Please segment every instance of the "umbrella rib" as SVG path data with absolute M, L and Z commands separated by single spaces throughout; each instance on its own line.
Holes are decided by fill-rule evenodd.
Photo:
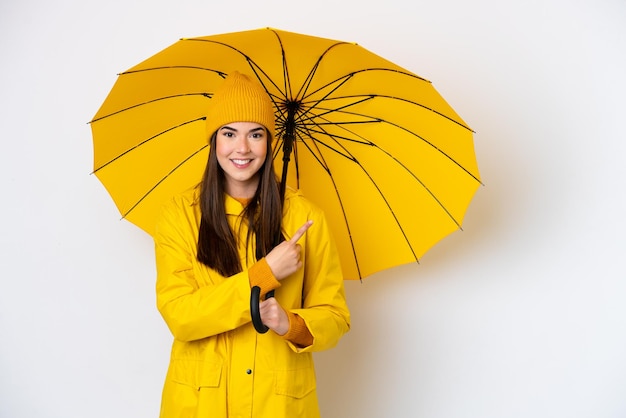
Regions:
M 337 108 L 320 108 L 327 111 L 324 114 L 332 113 L 360 103 L 369 99 L 383 98 L 401 101 L 420 107 L 448 120 L 474 133 L 472 129 L 463 123 L 458 121 L 457 120 L 438 111 L 433 108 L 411 100 L 400 97 L 380 94 L 370 94 L 368 95 L 358 95 L 338 96 L 326 99 L 326 102 L 333 100 L 338 100 L 365 97 L 365 99 L 359 100 L 344 106 Z M 366 116 L 365 114 L 360 116 Z M 360 115 L 355 113 L 353 114 Z M 315 106 L 319 108 L 321 107 Z
M 442 210 L 443 210 L 459 229 L 463 229 L 460 223 L 452 214 L 430 188 L 412 171 L 393 155 L 376 144 L 370 142 L 370 145 L 379 150 L 392 159 L 411 175 L 437 203 Z M 444 155 L 451 161 L 477 181 L 482 184 L 479 179 L 478 179 L 464 167 L 454 160 L 444 152 L 427 141 L 424 141 L 432 146 Z M 410 131 L 406 131 L 421 139 L 423 139 L 420 136 Z M 399 128 L 403 129 L 401 126 L 393 125 Z M 353 134 L 358 136 L 356 133 L 349 131 Z M 367 141 L 364 137 L 363 140 Z M 342 129 L 347 129 L 342 127 Z
M 156 183 L 129 209 L 124 213 L 123 212 L 122 218 L 126 217 L 144 200 L 162 183 L 171 175 L 188 161 L 210 145 L 206 144 L 188 156 L 178 164 L 164 176 Z
M 248 64 L 260 83 L 262 84 L 268 94 L 270 93 L 266 86 L 264 79 L 268 80 L 277 90 L 281 91 L 280 88 L 274 81 L 251 57 L 246 54 L 241 50 L 233 46 L 226 43 L 210 39 L 190 38 L 186 38 L 182 41 L 202 42 L 214 44 L 227 48 L 236 52 L 242 56 Z M 206 69 L 217 73 L 221 76 L 225 78 L 227 74 L 221 71 Z M 259 74 L 264 75 L 261 78 Z M 200 69 L 203 67 L 195 67 Z M 271 99 L 275 102 L 273 98 Z
M 395 157 L 387 151 L 371 141 L 346 128 L 345 125 L 333 124 L 328 121 L 331 124 L 345 130 L 351 134 L 363 140 L 363 142 L 341 136 L 331 134 L 325 130 L 320 125 L 320 131 L 309 129 L 306 131 L 324 135 L 333 140 L 346 154 L 315 137 L 313 134 L 308 136 L 317 143 L 321 144 L 358 164 L 377 189 L 390 210 L 403 234 L 406 237 L 403 230 L 384 195 L 368 172 L 350 152 L 344 147 L 343 147 L 338 139 L 344 140 L 347 139 L 359 143 L 375 147 L 386 155 L 391 158 L 412 176 L 434 200 L 447 215 L 455 224 L 458 228 L 462 230 L 461 225 L 445 206 L 420 178 Z M 402 129 L 419 138 L 437 150 L 465 172 L 481 184 L 480 180 L 461 165 L 444 152 L 415 133 L 407 130 L 400 126 L 389 123 L 397 128 Z M 409 244 L 414 255 L 415 255 L 410 244 Z
M 391 158 L 415 179 L 437 203 L 441 208 L 456 225 L 460 229 L 462 230 L 461 225 L 440 200 L 420 178 L 393 155 L 376 144 L 362 137 L 356 133 L 349 130 L 343 126 L 339 126 L 339 127 L 360 138 L 368 145 L 373 146 Z M 483 184 L 476 176 L 471 173 L 464 167 L 438 148 L 433 145 L 416 134 L 408 130 L 406 131 L 423 140 L 437 150 L 479 183 Z M 336 135 L 332 135 L 324 131 L 322 133 L 330 137 L 336 141 L 336 138 L 343 138 Z M 392 125 L 401 129 L 405 129 L 400 126 L 393 124 Z M 350 158 L 357 162 L 356 159 Z M 317 139 L 316 140 L 324 143 Z
M 382 122 L 394 126 L 399 129 L 403 130 L 414 136 L 418 138 L 430 146 L 453 163 L 480 184 L 483 184 L 480 179 L 461 164 L 453 158 L 446 152 L 418 134 L 403 127 L 394 123 L 383 120 Z
M 375 96 L 370 95 L 366 96 L 348 96 L 338 97 L 335 99 L 352 98 L 359 98 L 359 100 L 349 103 L 340 107 L 332 108 L 323 107 L 317 106 L 324 100 L 328 101 L 336 98 L 328 99 L 325 97 L 317 101 L 307 109 L 307 120 L 310 120 L 314 117 L 322 117 L 325 115 L 333 113 L 342 113 L 349 114 L 358 115 L 358 114 L 350 112 L 343 112 L 344 109 L 363 103 L 370 100 L 374 99 Z M 313 115 L 313 117 L 309 115 L 313 109 L 318 109 L 323 111 L 323 113 Z M 367 115 L 360 115 L 361 116 L 376 120 L 379 119 Z
M 299 118 L 299 123 L 307 125 L 303 120 L 302 116 L 307 115 L 306 120 L 310 121 L 312 125 L 319 126 L 323 124 L 312 120 L 314 117 L 323 119 L 325 124 L 334 125 L 344 125 L 354 123 L 363 123 L 384 122 L 399 128 L 415 136 L 435 149 L 477 181 L 482 184 L 478 178 L 455 160 L 448 154 L 420 135 L 394 123 L 378 118 L 374 118 L 368 115 L 346 111 L 344 109 L 364 102 L 379 97 L 387 98 L 395 100 L 400 100 L 426 109 L 472 132 L 475 132 L 466 125 L 435 110 L 422 104 L 399 97 L 383 95 L 371 95 L 363 96 L 351 95 L 331 98 L 325 100 L 345 99 L 354 98 L 359 100 L 337 108 L 323 108 L 316 106 L 324 100 L 324 98 L 317 101 L 304 113 Z M 342 113 L 348 115 L 358 116 L 371 119 L 370 121 L 350 122 L 333 122 L 326 120 L 323 116 L 332 113 Z M 311 110 L 316 107 L 326 112 L 309 117 Z
M 360 96 L 356 95 L 328 98 L 330 94 L 338 89 L 347 79 L 337 86 L 323 98 L 317 101 L 303 113 L 299 117 L 298 129 L 305 129 L 315 144 L 320 144 L 357 163 L 378 190 L 396 220 L 398 226 L 402 229 L 383 193 L 378 187 L 365 168 L 342 146 L 338 140 L 346 140 L 376 147 L 390 157 L 411 175 L 436 202 L 460 230 L 461 225 L 450 212 L 428 187 L 410 170 L 396 158 L 388 152 L 372 142 L 345 127 L 350 124 L 377 123 L 385 123 L 407 132 L 427 144 L 441 154 L 475 180 L 482 184 L 480 180 L 443 150 L 418 134 L 392 122 L 378 118 L 372 118 L 371 116 L 345 110 L 350 107 L 378 97 L 382 97 L 397 100 L 401 100 L 428 110 L 472 132 L 469 127 L 425 105 L 398 97 L 382 95 L 374 95 Z M 371 120 L 359 121 L 333 122 L 323 117 L 332 113 L 336 113 L 362 117 Z M 346 99 L 360 99 L 338 108 L 327 108 L 318 106 L 323 100 Z M 361 138 L 363 142 L 356 139 L 342 136 L 332 135 L 323 128 L 324 124 L 340 127 L 356 137 Z M 322 134 L 332 139 L 344 152 L 335 148 L 309 133 Z M 309 115 L 314 107 L 325 112 L 313 116 Z M 315 122 L 313 118 L 319 118 L 325 122 Z M 318 126 L 319 130 L 311 129 L 312 126 Z M 321 163 L 318 157 L 312 152 L 315 158 Z M 402 232 L 406 239 L 406 234 Z
M 309 125 L 322 127 L 322 125 L 327 125 L 340 126 L 348 132 L 357 137 L 361 137 L 358 134 L 345 128 L 346 125 L 361 123 L 385 123 L 402 130 L 414 136 L 431 147 L 444 156 L 478 182 L 482 184 L 479 178 L 468 170 L 443 150 L 419 134 L 399 125 L 384 119 L 376 118 L 361 113 L 351 112 L 343 109 L 362 102 L 366 99 L 335 109 L 323 109 L 328 111 L 321 114 L 311 116 L 307 116 L 306 120 L 310 123 L 304 122 L 301 117 L 300 121 L 302 125 Z M 333 113 L 337 113 L 371 119 L 368 121 L 348 121 L 344 122 L 338 121 L 330 121 L 322 116 Z M 445 117 L 450 121 L 455 123 L 471 132 L 473 132 L 470 128 L 450 118 Z M 325 130 L 317 131 L 311 129 L 311 131 L 326 135 L 329 135 Z M 402 99 L 398 99 L 423 107 L 417 103 Z M 319 118 L 323 120 L 323 123 L 317 122 L 312 119 Z M 367 96 L 371 99 L 384 96 Z M 366 142 L 371 144 L 372 142 L 364 138 Z M 359 97 L 357 96 L 347 96 L 350 97 Z M 352 139 L 353 142 L 358 142 Z
M 376 182 L 372 177 L 367 169 L 346 149 L 342 146 L 340 142 L 335 139 L 334 135 L 326 132 L 326 135 L 335 141 L 339 147 L 343 148 L 347 155 L 350 155 L 349 159 L 356 163 L 362 171 L 368 178 L 373 186 L 375 187 L 388 209 L 404 239 L 416 262 L 420 262 L 408 237 L 385 195 Z M 313 136 L 311 134 L 310 138 L 316 143 L 318 142 L 324 144 Z M 339 192 L 337 188 L 337 194 L 339 197 Z M 328 170 L 328 172 L 332 179 L 332 176 Z M 370 145 L 376 146 L 374 143 Z M 342 209 L 343 211 L 343 204 Z M 345 218 L 345 211 L 344 216 Z
M 289 75 L 285 53 L 280 36 L 276 32 L 272 30 L 275 34 L 280 45 L 283 64 L 283 88 L 279 87 L 271 76 L 249 56 L 241 50 L 233 46 L 226 43 L 214 40 L 208 39 L 189 38 L 183 40 L 188 41 L 204 42 L 222 46 L 240 54 L 247 63 L 250 69 L 254 74 L 257 80 L 263 87 L 273 103 L 274 107 L 278 110 L 277 121 L 286 119 L 284 107 L 280 105 L 281 101 L 286 102 L 291 93 L 291 84 L 289 81 Z M 283 94 L 283 97 L 278 97 L 269 90 L 267 83 L 275 87 L 275 89 Z M 215 71 L 224 77 L 227 75 L 222 72 Z
M 273 80 L 258 64 L 242 51 L 228 44 L 213 40 L 188 38 L 182 41 L 193 41 L 217 44 L 235 51 L 241 55 L 245 59 L 257 78 L 257 79 L 263 86 L 268 94 L 270 93 L 263 80 L 266 79 L 280 91 L 280 89 Z M 168 66 L 154 67 L 128 71 L 121 73 L 120 76 L 130 74 L 157 70 L 180 69 L 192 69 L 212 72 L 223 78 L 225 78 L 228 74 L 216 69 L 194 66 L 187 66 L 181 65 L 179 66 Z M 203 95 L 210 97 L 210 94 L 204 93 Z M 264 78 L 259 75 L 262 74 Z
M 109 161 L 94 169 L 92 173 L 93 174 L 119 159 L 123 157 L 133 151 L 164 134 L 182 127 L 192 123 L 204 120 L 206 118 L 202 117 L 193 120 L 187 121 L 175 126 L 171 127 L 152 136 L 146 139 L 134 146 L 128 149 L 115 157 Z
M 144 68 L 136 70 L 128 70 L 117 75 L 120 76 L 151 71 L 165 70 L 172 69 L 190 69 L 206 71 L 214 72 L 223 78 L 228 75 L 220 71 L 204 67 L 193 66 L 183 65 L 172 65 L 170 66 L 164 66 Z
M 285 97 L 289 97 L 292 100 L 301 100 L 297 98 L 303 98 L 307 96 L 307 92 L 322 61 L 331 50 L 337 46 L 350 44 L 348 42 L 340 41 L 336 41 L 331 45 L 328 46 L 319 56 L 316 62 L 312 66 L 306 78 L 302 83 L 297 94 L 294 96 L 292 91 L 285 51 L 282 42 L 282 40 L 276 31 L 272 30 L 272 31 L 276 36 L 281 48 L 283 63 L 283 69 L 286 86 L 284 91 L 290 93 Z
M 372 146 L 373 144 L 368 141 L 359 141 L 354 139 L 341 136 L 334 135 L 330 135 L 325 132 L 321 130 L 316 130 L 304 128 L 297 128 L 300 137 L 305 136 L 305 135 L 313 140 L 315 144 L 319 144 L 332 151 L 340 155 L 349 160 L 356 162 L 355 158 L 348 153 L 344 153 L 311 134 L 312 133 L 316 133 L 321 134 L 332 137 L 334 140 L 338 139 L 358 143 L 364 145 Z M 327 166 L 314 154 L 313 155 L 317 161 L 328 170 Z M 304 143 L 303 139 L 299 140 Z M 340 147 L 344 149 L 346 148 Z
M 315 90 L 308 93 L 307 95 L 303 96 L 303 100 L 325 89 L 334 84 L 339 83 L 338 86 L 334 87 L 331 92 L 336 90 L 347 82 L 349 79 L 366 72 L 375 71 L 387 71 L 392 72 L 413 78 L 424 82 L 429 84 L 433 84 L 429 80 L 414 74 L 405 71 L 401 71 L 397 69 L 386 68 L 382 67 L 371 67 L 373 68 L 368 68 L 356 70 L 341 76 L 324 84 Z M 325 95 L 326 98 L 329 95 Z
M 304 147 L 308 149 L 311 154 L 321 165 L 329 176 L 330 180 L 331 181 L 340 206 L 342 214 L 347 230 L 351 248 L 357 272 L 358 272 L 359 280 L 362 280 L 362 275 L 359 263 L 359 258 L 355 248 L 350 225 L 340 193 L 337 185 L 329 167 L 323 156 L 323 153 L 319 150 L 317 141 L 314 137 L 307 134 L 307 136 L 313 140 L 313 144 L 318 150 L 319 158 L 316 154 L 306 142 L 302 140 L 302 137 L 299 131 L 297 134 L 300 140 L 294 142 L 294 150 L 297 150 L 297 144 L 298 142 L 302 143 Z M 331 146 L 330 150 L 334 150 Z
M 321 118 L 324 114 L 337 113 L 343 113 L 368 118 L 372 118 L 372 122 L 384 122 L 404 130 L 415 136 L 435 149 L 463 170 L 469 175 L 481 184 L 483 183 L 473 174 L 455 160 L 449 155 L 438 147 L 418 134 L 391 122 L 377 118 L 373 118 L 371 116 L 357 113 L 344 111 L 348 107 L 356 105 L 365 101 L 379 97 L 403 101 L 430 111 L 472 132 L 475 132 L 464 124 L 428 106 L 406 99 L 400 97 L 385 95 L 354 95 L 340 96 L 329 98 L 330 95 L 346 83 L 348 79 L 354 77 L 355 74 L 371 71 L 391 71 L 424 81 L 430 83 L 428 80 L 413 74 L 397 70 L 384 68 L 370 68 L 356 71 L 330 82 L 309 94 L 312 95 L 335 83 L 342 81 L 323 97 L 317 100 L 308 108 L 306 113 L 310 113 L 315 108 L 323 109 L 326 112 L 315 116 Z M 317 106 L 324 101 L 355 98 L 362 98 L 352 103 L 336 108 L 322 108 Z M 327 121 L 326 124 L 339 125 L 343 124 L 340 122 L 333 122 Z M 321 125 L 320 123 L 312 122 L 315 125 Z M 310 116 L 306 119 L 313 120 Z M 365 121 L 361 123 L 369 123 Z M 342 125 L 349 123 L 347 122 Z
M 281 53 L 282 64 L 283 74 L 283 90 L 280 90 L 276 84 L 264 72 L 264 74 L 274 85 L 280 91 L 284 92 L 285 98 L 292 97 L 292 91 L 290 77 L 286 57 L 284 46 L 281 38 L 278 32 L 274 30 L 270 30 L 276 37 L 276 39 L 280 47 Z M 272 101 L 276 104 L 276 103 L 272 97 Z M 280 108 L 277 105 L 276 108 Z M 260 67 L 258 68 L 262 71 Z M 267 93 L 269 93 L 266 88 Z
M 362 137 L 356 133 L 346 128 L 346 125 L 362 123 L 373 123 L 371 122 L 347 122 L 343 123 L 327 122 L 323 124 L 319 123 L 312 125 L 314 126 L 318 126 L 322 129 L 318 130 L 307 128 L 308 131 L 339 139 L 366 145 L 374 146 L 380 149 L 376 144 Z M 462 170 L 480 184 L 483 184 L 481 180 L 475 175 L 444 151 L 416 133 L 396 124 L 383 120 L 377 121 L 377 122 L 389 124 L 397 128 L 405 131 L 421 140 L 430 146 Z M 330 134 L 321 128 L 324 125 L 330 125 L 340 127 L 357 137 L 362 139 L 362 142 L 354 138 Z M 331 145 L 326 145 L 330 148 L 334 150 Z M 337 149 L 335 151 L 340 153 Z M 321 142 L 318 138 L 317 140 Z
M 381 67 L 375 67 L 371 68 L 363 69 L 351 72 L 340 77 L 330 81 L 313 91 L 303 95 L 302 101 L 311 96 L 336 84 L 332 89 L 321 98 L 314 101 L 315 104 L 310 107 L 315 108 L 320 103 L 325 100 L 334 92 L 341 88 L 345 83 L 358 74 L 371 71 L 388 71 L 393 72 L 423 81 L 429 84 L 432 84 L 427 80 L 414 74 L 403 71 Z M 314 68 L 316 69 L 319 64 L 319 60 Z M 367 96 L 376 96 L 371 94 Z M 349 95 L 344 97 L 350 97 Z
M 288 89 L 281 90 L 271 77 L 253 60 L 242 51 L 236 48 L 231 45 L 213 40 L 189 38 L 191 39 L 182 39 L 185 41 L 192 41 L 212 43 L 228 48 L 240 54 L 245 60 L 256 77 L 258 82 L 262 85 L 266 92 L 270 97 L 276 109 L 280 110 L 279 118 L 284 118 L 284 113 L 275 95 L 270 92 L 264 80 L 268 80 L 277 90 L 283 92 L 284 97 L 279 99 L 286 99 L 287 95 L 285 92 Z M 193 69 L 213 72 L 224 79 L 228 74 L 218 70 L 195 66 L 164 66 L 162 67 L 155 67 L 138 70 L 128 71 L 120 75 L 156 70 L 161 70 L 178 68 L 185 69 Z M 195 93 L 193 94 L 187 94 L 164 97 L 136 105 L 96 119 L 92 122 L 138 106 L 150 103 L 154 101 L 188 95 L 194 95 L 198 94 L 212 99 L 212 93 Z M 283 62 L 285 59 L 283 52 Z M 284 66 L 287 66 L 285 61 Z
M 212 94 L 202 92 L 198 93 L 188 93 L 165 96 L 153 99 L 140 103 L 138 103 L 116 111 L 112 113 L 95 118 L 88 123 L 92 124 L 99 121 L 104 119 L 129 110 L 143 106 L 161 101 L 166 100 L 183 97 L 192 96 L 201 96 L 211 98 Z

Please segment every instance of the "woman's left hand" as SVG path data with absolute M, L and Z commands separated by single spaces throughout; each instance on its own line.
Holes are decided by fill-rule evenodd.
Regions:
M 285 335 L 289 329 L 289 320 L 287 314 L 274 297 L 260 301 L 259 308 L 261 319 L 264 325 L 279 335 Z

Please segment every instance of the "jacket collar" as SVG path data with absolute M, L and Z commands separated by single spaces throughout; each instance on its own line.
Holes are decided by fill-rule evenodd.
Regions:
M 244 208 L 243 204 L 236 199 L 229 195 L 225 193 L 225 211 L 227 215 L 233 215 L 238 216 L 243 212 Z M 295 190 L 287 188 L 285 195 L 285 202 L 294 197 L 295 196 L 302 196 L 300 190 Z
M 225 211 L 227 215 L 240 215 L 244 209 L 243 205 L 237 200 L 227 194 L 225 194 Z

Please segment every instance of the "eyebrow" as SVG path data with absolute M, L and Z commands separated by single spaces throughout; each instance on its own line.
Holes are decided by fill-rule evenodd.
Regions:
M 237 132 L 237 129 L 227 125 L 225 125 L 219 130 L 227 130 L 235 132 Z M 250 132 L 263 131 L 265 131 L 265 128 L 261 126 L 258 127 L 250 130 Z

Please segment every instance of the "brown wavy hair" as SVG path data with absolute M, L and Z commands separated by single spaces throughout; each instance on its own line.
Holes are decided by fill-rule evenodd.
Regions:
M 225 173 L 217 161 L 216 150 L 216 133 L 213 133 L 209 142 L 210 147 L 208 160 L 200 187 L 200 196 L 201 220 L 199 229 L 197 260 L 225 277 L 231 276 L 242 271 L 242 265 L 238 250 L 239 231 L 233 231 L 228 223 L 225 211 Z M 271 147 L 272 141 L 271 135 L 267 130 L 267 151 L 264 163 L 259 170 L 261 174 L 256 192 L 242 213 L 240 227 L 245 223 L 249 227 L 246 239 L 246 249 L 254 239 L 255 250 L 257 259 L 265 256 L 284 238 L 282 234 L 282 202 L 279 189 L 279 184 L 274 171 Z

